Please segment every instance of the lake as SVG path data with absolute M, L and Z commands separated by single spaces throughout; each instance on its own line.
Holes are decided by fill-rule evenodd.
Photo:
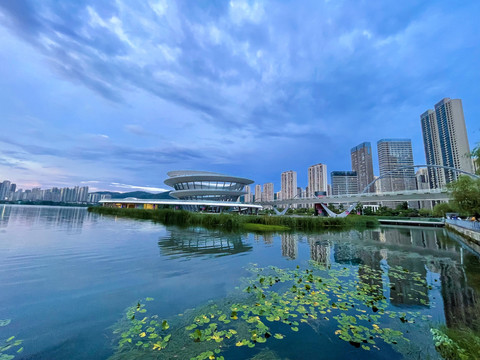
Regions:
M 361 231 L 329 232 L 312 234 L 294 233 L 275 234 L 227 233 L 196 228 L 183 228 L 88 213 L 86 208 L 0 205 L 0 347 L 8 338 L 13 347 L 3 352 L 18 359 L 96 359 L 185 358 L 210 353 L 230 359 L 366 359 L 439 358 L 429 329 L 443 326 L 476 328 L 479 324 L 480 262 L 478 255 L 460 242 L 458 236 L 443 229 L 388 227 Z M 163 337 L 165 349 L 151 349 Z

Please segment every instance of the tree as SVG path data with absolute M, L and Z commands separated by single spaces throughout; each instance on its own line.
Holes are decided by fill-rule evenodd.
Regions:
M 472 215 L 479 220 L 480 216 L 480 179 L 475 179 L 469 176 L 461 175 L 456 181 L 452 182 L 447 185 L 448 188 L 451 192 L 452 201 L 455 207 L 458 208 L 459 212 L 465 215 Z
M 473 151 L 471 155 L 476 165 L 477 171 L 476 169 L 476 174 L 479 175 L 480 175 L 480 143 L 478 143 L 476 147 Z
M 396 206 L 396 210 L 406 210 L 410 209 L 408 207 L 408 202 L 404 201 L 406 202 L 403 202 Z
M 455 212 L 454 208 L 453 208 L 452 204 L 448 203 L 438 203 L 440 204 L 435 205 L 432 211 L 432 215 L 436 217 L 445 217 L 445 214 L 451 212 Z

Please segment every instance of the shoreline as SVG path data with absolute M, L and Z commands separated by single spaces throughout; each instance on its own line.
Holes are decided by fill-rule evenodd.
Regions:
M 332 229 L 373 228 L 379 226 L 378 220 L 370 217 L 356 215 L 351 217 L 341 218 L 301 217 L 277 216 L 253 215 L 222 214 L 195 213 L 182 210 L 163 209 L 157 210 L 135 209 L 99 207 L 89 207 L 87 211 L 99 214 L 137 219 L 151 220 L 159 222 L 165 225 L 194 226 L 200 226 L 210 229 L 221 229 L 229 231 L 233 230 L 282 232 L 283 231 L 316 231 Z

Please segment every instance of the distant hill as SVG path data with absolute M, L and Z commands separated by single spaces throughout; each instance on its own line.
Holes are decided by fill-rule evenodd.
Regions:
M 137 191 L 121 193 L 122 192 L 101 191 L 97 191 L 99 192 L 94 192 L 95 194 L 106 195 L 111 195 L 113 200 L 114 199 L 124 199 L 130 197 L 131 197 L 139 199 L 174 199 L 173 197 L 169 195 L 170 191 L 159 193 L 156 194 L 142 191 Z

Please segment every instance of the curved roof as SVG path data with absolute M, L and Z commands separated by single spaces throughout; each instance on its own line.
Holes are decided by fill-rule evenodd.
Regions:
M 186 176 L 193 175 L 209 174 L 212 175 L 212 174 L 219 175 L 223 175 L 223 174 L 212 172 L 203 171 L 189 170 L 174 170 L 176 171 L 171 171 L 166 174 L 170 177 Z
M 167 174 L 171 177 L 163 181 L 167 185 L 173 187 L 174 184 L 181 182 L 208 181 L 213 181 L 232 182 L 246 185 L 251 184 L 255 181 L 246 178 L 231 176 L 223 174 L 211 172 L 201 171 L 192 171 L 189 170 L 185 171 L 172 171 Z

